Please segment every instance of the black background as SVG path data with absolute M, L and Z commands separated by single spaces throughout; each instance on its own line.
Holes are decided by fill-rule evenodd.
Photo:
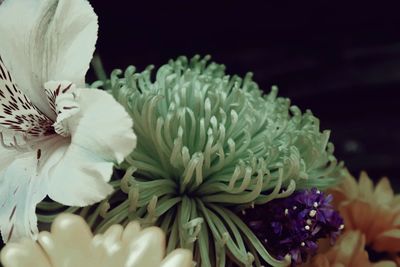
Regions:
M 280 95 L 289 98 L 302 109 L 311 109 L 321 120 L 322 129 L 332 129 L 331 139 L 335 144 L 337 157 L 345 162 L 355 176 L 362 170 L 367 170 L 374 179 L 386 175 L 390 177 L 396 188 L 400 191 L 400 113 L 398 101 L 400 82 L 400 9 L 397 4 L 385 1 L 364 2 L 310 1 L 168 1 L 159 2 L 109 1 L 91 0 L 92 5 L 99 17 L 100 29 L 97 48 L 108 73 L 115 68 L 124 68 L 132 64 L 141 70 L 149 64 L 159 66 L 180 55 L 210 54 L 215 61 L 226 64 L 228 73 L 243 75 L 250 70 L 255 73 L 254 79 L 267 92 L 272 84 L 280 86 Z M 93 73 L 88 77 L 93 80 Z

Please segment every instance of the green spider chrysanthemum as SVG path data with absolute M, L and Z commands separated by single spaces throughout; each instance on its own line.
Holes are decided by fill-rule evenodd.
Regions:
M 251 232 L 233 212 L 243 207 L 265 203 L 273 199 L 288 196 L 294 189 L 314 186 L 322 188 L 333 184 L 340 175 L 341 168 L 332 155 L 333 147 L 328 141 L 329 131 L 320 132 L 318 120 L 308 111 L 304 114 L 287 99 L 277 98 L 277 90 L 274 86 L 271 92 L 264 97 L 249 73 L 244 79 L 226 76 L 223 65 L 208 62 L 209 58 L 194 57 L 191 61 L 182 57 L 160 68 L 152 82 L 150 68 L 142 73 L 134 73 L 133 67 L 127 70 L 122 80 L 114 73 L 111 82 L 111 91 L 115 98 L 126 107 L 134 121 L 138 142 L 137 149 L 127 158 L 124 167 L 128 170 L 121 189 L 129 194 L 129 213 L 161 226 L 169 236 L 168 248 L 183 247 L 192 249 L 199 266 L 225 266 L 225 256 L 242 265 L 249 265 L 258 255 L 273 266 L 284 265 L 271 257 Z M 128 217 L 128 212 L 120 213 L 116 216 Z M 106 216 L 104 223 L 108 220 L 113 220 L 113 216 Z
M 95 232 L 104 231 L 110 224 L 127 222 L 138 218 L 145 224 L 157 224 L 168 234 L 168 251 L 181 247 L 191 249 L 199 266 L 225 266 L 232 262 L 245 266 L 253 264 L 260 265 L 259 256 L 273 266 L 285 266 L 287 262 L 278 261 L 269 254 L 255 236 L 235 213 L 247 207 L 265 203 L 273 199 L 287 197 L 297 188 L 317 187 L 321 189 L 333 185 L 342 174 L 343 169 L 332 154 L 334 146 L 328 142 L 329 131 L 320 132 L 318 119 L 309 111 L 303 113 L 287 99 L 277 97 L 277 88 L 273 87 L 270 93 L 264 96 L 249 74 L 243 79 L 226 75 L 224 66 L 209 62 L 209 57 L 201 58 L 197 56 L 189 60 L 184 56 L 161 67 L 157 72 L 153 82 L 151 68 L 137 74 L 132 66 L 127 69 L 123 78 L 119 78 L 121 71 L 115 71 L 106 87 L 132 116 L 137 137 L 137 147 L 120 168 L 126 171 L 122 178 L 112 182 L 116 189 L 110 199 L 97 207 L 88 218 L 90 225 L 96 222 Z M 112 210 L 104 211 L 111 204 Z M 101 221 L 96 217 L 102 215 Z

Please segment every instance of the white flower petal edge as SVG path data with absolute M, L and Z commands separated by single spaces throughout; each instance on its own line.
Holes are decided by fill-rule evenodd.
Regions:
M 174 250 L 164 258 L 165 252 L 165 235 L 160 228 L 156 227 L 141 229 L 140 225 L 136 222 L 131 222 L 124 228 L 120 225 L 113 225 L 107 229 L 104 234 L 92 235 L 88 226 L 82 218 L 76 215 L 66 214 L 62 214 L 57 217 L 51 228 L 51 233 L 47 232 L 40 232 L 37 243 L 31 240 L 23 240 L 17 243 L 7 244 L 1 253 L 1 260 L 5 267 L 27 267 L 33 266 L 54 267 L 58 266 L 71 267 L 79 266 L 92 267 L 189 267 L 193 266 L 192 259 L 192 255 L 189 250 L 181 249 Z
M 58 147 L 53 154 L 53 159 L 49 159 L 47 163 L 53 167 L 49 172 L 48 189 L 48 194 L 54 200 L 70 206 L 83 206 L 100 201 L 112 191 L 112 187 L 104 182 L 109 182 L 112 172 L 113 162 L 122 162 L 125 156 L 129 154 L 136 145 L 136 139 L 132 132 L 132 120 L 121 105 L 116 102 L 113 97 L 104 91 L 89 89 L 78 89 L 72 97 L 61 98 L 61 103 L 57 102 L 57 106 L 67 102 L 67 107 L 77 107 L 67 109 L 68 112 L 77 112 L 70 116 L 57 116 L 65 119 L 59 121 L 63 126 L 64 132 L 68 132 L 71 136 L 70 143 L 62 147 Z
M 5 0 L 0 7 L 0 34 L 1 38 L 0 53 L 5 64 L 16 80 L 19 87 L 23 89 L 29 98 L 40 110 L 53 119 L 51 110 L 47 104 L 45 93 L 43 89 L 43 84 L 51 80 L 67 80 L 80 86 L 84 86 L 84 78 L 95 48 L 98 28 L 97 17 L 87 0 Z
M 10 240 L 12 235 L 14 239 L 26 236 L 37 234 L 35 208 L 36 204 L 40 202 L 45 197 L 46 193 L 43 185 L 43 181 L 36 178 L 37 166 L 36 155 L 32 155 L 35 153 L 27 153 L 18 156 L 5 170 L 3 170 L 0 175 L 0 215 L 1 229 L 3 236 L 3 240 Z
M 36 206 L 46 195 L 63 204 L 73 206 L 85 206 L 102 200 L 113 190 L 109 183 L 114 163 L 119 163 L 136 147 L 136 138 L 132 129 L 132 120 L 122 106 L 104 91 L 90 89 L 80 89 L 93 52 L 97 36 L 97 18 L 88 2 L 84 0 L 6 0 L 0 7 L 0 35 L 2 39 L 0 46 L 0 205 L 0 230 L 4 242 L 13 241 L 25 236 L 35 238 L 38 231 L 35 210 Z

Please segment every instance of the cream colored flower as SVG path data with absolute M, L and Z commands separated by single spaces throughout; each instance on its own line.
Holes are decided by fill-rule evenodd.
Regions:
M 353 176 L 347 176 L 341 185 L 329 191 L 334 197 L 334 204 L 342 216 L 345 222 L 345 226 L 347 230 L 357 230 L 363 233 L 366 239 L 366 245 L 370 246 L 375 250 L 379 252 L 400 253 L 400 195 L 395 195 L 388 179 L 383 178 L 374 186 L 372 181 L 364 171 L 357 182 Z
M 1 260 L 5 267 L 122 267 L 188 267 L 192 266 L 192 254 L 187 250 L 181 249 L 177 249 L 164 258 L 165 252 L 165 236 L 161 229 L 156 227 L 141 229 L 137 222 L 132 222 L 127 225 L 125 229 L 120 225 L 113 225 L 103 234 L 93 236 L 88 225 L 80 216 L 69 214 L 63 214 L 58 216 L 52 225 L 51 232 L 43 232 L 39 233 L 37 242 L 26 238 L 16 243 L 8 243 L 1 253 Z
M 320 253 L 313 258 L 312 263 L 306 266 L 311 267 L 396 267 L 395 263 L 391 261 L 382 261 L 375 263 L 370 262 L 368 254 L 366 250 L 364 249 L 366 240 L 365 239 L 365 235 L 358 231 L 348 231 L 337 241 L 336 245 L 324 253 Z
M 334 196 L 334 205 L 339 211 L 344 220 L 345 228 L 345 232 L 333 247 L 321 245 L 318 253 L 311 262 L 312 263 L 304 266 L 313 267 L 391 267 L 400 266 L 400 261 L 397 255 L 400 251 L 400 195 L 395 195 L 387 178 L 383 178 L 375 185 L 364 171 L 358 181 L 349 174 L 340 185 L 328 191 Z M 386 254 L 385 261 L 371 262 L 366 247 L 377 252 Z

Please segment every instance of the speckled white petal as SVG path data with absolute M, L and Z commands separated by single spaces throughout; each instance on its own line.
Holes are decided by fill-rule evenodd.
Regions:
M 48 81 L 44 86 L 48 100 L 49 104 L 54 112 L 57 116 L 53 125 L 55 132 L 60 135 L 66 137 L 70 136 L 69 126 L 67 120 L 79 112 L 80 108 L 77 102 L 77 92 L 76 85 L 68 81 Z
M 21 136 L 15 134 L 15 132 L 1 126 L 0 127 L 0 143 L 1 141 L 0 148 L 0 172 L 4 170 L 14 161 L 17 156 L 21 154 L 21 152 L 14 149 L 12 147 L 19 143 L 17 143 Z M 1 184 L 1 179 L 0 181 L 0 186 Z
M 42 179 L 37 174 L 38 161 L 36 152 L 28 152 L 20 155 L 7 167 L 0 173 L 0 228 L 3 241 L 6 242 L 18 240 L 22 237 L 28 237 L 35 238 L 38 232 L 37 223 L 37 218 L 35 213 L 36 205 L 46 196 L 46 189 Z
M 25 93 L 20 89 L 3 63 L 0 57 L 0 126 L 12 131 L 36 137 L 45 135 L 52 131 L 51 126 L 54 123 L 45 115 L 34 105 L 32 103 Z M 1 128 L 0 132 L 3 132 Z
M 63 117 L 59 122 L 65 131 L 71 134 L 70 143 L 56 149 L 49 164 L 54 164 L 49 173 L 48 188 L 48 194 L 54 200 L 63 204 L 73 206 L 83 206 L 95 203 L 103 199 L 112 191 L 112 187 L 106 183 L 111 179 L 114 162 L 119 163 L 132 151 L 136 144 L 136 138 L 132 129 L 132 120 L 122 106 L 110 95 L 104 91 L 89 89 L 77 89 L 74 93 L 64 94 L 66 98 L 69 94 L 73 97 L 67 99 L 69 104 L 77 107 L 73 114 Z M 65 102 L 56 100 L 56 108 L 58 111 L 58 105 Z M 59 116 L 63 115 L 64 110 L 60 110 Z M 70 108 L 64 112 L 71 112 Z
M 69 81 L 49 81 L 44 84 L 44 88 L 47 96 L 48 102 L 48 103 L 56 116 L 57 116 L 57 120 L 60 120 L 59 116 L 62 111 L 66 111 L 71 109 L 65 107 L 71 106 L 69 105 L 61 105 L 59 104 L 57 108 L 57 101 L 60 102 L 60 101 L 65 102 L 64 100 L 64 96 L 67 95 L 72 95 L 73 97 L 73 94 L 76 90 L 76 85 L 73 83 Z
M 94 51 L 98 30 L 97 17 L 88 1 L 84 0 L 6 0 L 0 7 L 0 35 L 2 39 L 0 46 L 0 52 L 5 64 L 14 76 L 18 84 L 33 102 L 37 106 L 47 115 L 51 117 L 51 110 L 47 102 L 47 98 L 42 85 L 49 80 L 68 80 L 80 85 L 84 85 L 84 78 Z

